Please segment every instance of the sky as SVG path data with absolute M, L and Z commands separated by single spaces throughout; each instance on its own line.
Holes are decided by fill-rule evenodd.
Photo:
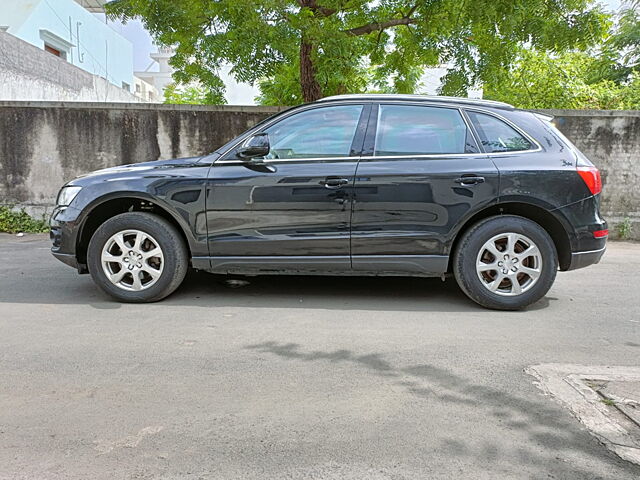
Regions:
M 134 47 L 134 71 L 157 70 L 157 64 L 151 60 L 149 55 L 157 50 L 156 49 L 149 34 L 139 20 L 130 21 L 126 24 L 116 21 L 108 21 L 109 25 L 123 36 L 133 43 Z M 258 88 L 245 84 L 239 84 L 232 78 L 228 74 L 228 67 L 222 71 L 222 77 L 227 87 L 227 100 L 229 104 L 255 104 L 254 99 L 258 93 Z M 616 11 L 620 6 L 620 0 L 599 0 L 599 3 L 603 5 L 607 10 Z

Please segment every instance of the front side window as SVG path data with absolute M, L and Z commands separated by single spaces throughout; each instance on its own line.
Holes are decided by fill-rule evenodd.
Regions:
M 343 105 L 310 109 L 290 116 L 265 129 L 270 141 L 270 154 L 265 158 L 278 159 L 344 157 L 350 156 L 351 147 L 363 106 L 359 105 Z
M 475 143 L 460 113 L 457 109 L 437 107 L 405 105 L 380 105 L 379 109 L 375 147 L 375 156 L 400 156 L 434 154 L 449 154 L 474 153 L 478 151 Z
M 483 146 L 486 152 L 503 152 L 529 150 L 533 147 L 530 141 L 525 138 L 513 128 L 501 120 L 491 115 L 470 111 L 467 112 L 477 131 Z

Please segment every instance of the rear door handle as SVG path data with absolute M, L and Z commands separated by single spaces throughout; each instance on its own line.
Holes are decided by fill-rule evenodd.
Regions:
M 344 178 L 334 177 L 328 177 L 324 180 L 323 185 L 327 188 L 332 189 L 336 189 L 348 184 L 349 180 Z
M 478 184 L 483 183 L 485 182 L 485 178 L 481 176 L 469 175 L 463 175 L 463 176 L 456 179 L 455 178 L 455 183 L 458 183 L 462 185 L 474 185 Z

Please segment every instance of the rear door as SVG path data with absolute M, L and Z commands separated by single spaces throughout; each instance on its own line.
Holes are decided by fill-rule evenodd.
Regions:
M 233 150 L 213 164 L 208 181 L 207 212 L 209 247 L 213 269 L 217 271 L 247 271 L 251 270 L 296 271 L 320 270 L 329 271 L 350 270 L 350 244 L 349 229 L 355 172 L 364 136 L 364 120 L 368 118 L 370 106 L 359 104 L 317 105 L 295 111 L 267 125 L 259 131 L 268 134 L 272 150 L 265 158 L 249 161 L 239 158 Z
M 441 273 L 446 270 L 449 251 L 456 231 L 460 223 L 474 212 L 497 201 L 499 184 L 498 171 L 489 157 L 481 151 L 462 111 L 458 108 L 433 105 L 398 103 L 384 103 L 374 107 L 369 124 L 362 158 L 358 165 L 355 184 L 355 198 L 352 217 L 352 265 L 355 270 L 389 272 Z

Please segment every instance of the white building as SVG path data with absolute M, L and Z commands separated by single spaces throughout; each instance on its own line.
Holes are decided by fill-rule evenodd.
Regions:
M 134 95 L 133 54 L 133 45 L 109 26 L 95 13 L 102 11 L 105 0 L 0 0 L 0 30 L 47 53 L 48 57 L 44 57 L 11 41 L 10 43 L 23 52 L 22 64 L 16 70 L 14 61 L 11 65 L 11 72 L 7 72 L 9 60 L 5 58 L 3 79 L 14 81 L 16 85 L 2 85 L 3 100 L 21 99 L 32 100 L 123 101 L 141 101 Z M 31 78 L 38 75 L 37 63 L 51 64 L 47 66 L 46 71 L 55 71 L 56 63 L 65 72 L 64 77 L 56 75 L 41 78 Z M 94 94 L 86 84 L 85 72 L 101 79 L 92 80 L 96 87 Z M 76 73 L 82 80 L 74 81 L 74 71 L 54 62 L 60 61 L 84 71 Z M 79 84 L 85 85 L 81 95 L 68 86 Z M 20 75 L 28 75 L 21 85 Z M 55 79 L 65 81 L 56 86 Z M 13 98 L 4 98 L 10 94 Z
M 164 100 L 164 92 L 167 86 L 174 81 L 172 77 L 174 70 L 169 61 L 175 52 L 172 47 L 158 46 L 158 51 L 150 54 L 152 61 L 145 71 L 136 71 L 135 76 L 142 81 L 155 88 L 158 102 Z M 157 64 L 158 70 L 151 69 Z
M 142 101 L 152 103 L 156 103 L 161 101 L 161 97 L 159 92 L 157 88 L 153 85 L 138 77 L 134 75 L 134 95 Z

